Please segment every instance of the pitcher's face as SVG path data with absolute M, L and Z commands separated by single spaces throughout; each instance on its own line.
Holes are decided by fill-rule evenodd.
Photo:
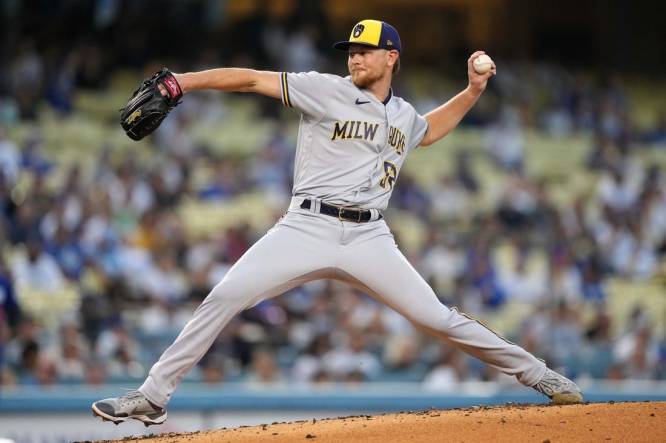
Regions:
M 389 51 L 384 49 L 374 48 L 357 44 L 353 44 L 349 46 L 348 55 L 348 67 L 353 83 L 358 87 L 363 89 L 367 88 L 375 82 L 381 79 L 386 75 L 390 75 L 393 65 L 397 58 L 397 51 Z

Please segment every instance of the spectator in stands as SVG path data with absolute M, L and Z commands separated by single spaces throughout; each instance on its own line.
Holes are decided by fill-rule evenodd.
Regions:
M 13 214 L 15 209 L 15 204 L 12 200 L 11 194 L 11 190 L 2 172 L 0 170 L 0 236 L 1 236 L 11 242 L 10 233 L 11 229 L 10 222 L 13 218 Z
M 472 158 L 470 152 L 464 149 L 457 152 L 454 172 L 457 182 L 461 184 L 470 194 L 476 194 L 481 190 L 481 186 L 477 177 L 473 170 L 472 163 Z
M 315 381 L 318 375 L 326 372 L 327 369 L 324 364 L 323 357 L 331 348 L 329 338 L 327 334 L 320 334 L 312 339 L 310 343 L 298 356 L 294 361 L 291 370 L 291 380 L 296 383 L 309 383 Z
M 586 166 L 593 171 L 610 171 L 614 168 L 618 161 L 618 155 L 617 148 L 612 139 L 598 132 L 594 136 L 594 140 L 591 152 L 589 154 L 586 160 Z
M 626 229 L 620 234 L 611 259 L 617 273 L 630 278 L 646 280 L 654 276 L 657 268 L 657 259 L 654 248 L 648 241 L 647 237 L 643 228 L 642 221 L 635 218 L 629 221 Z
M 217 109 L 215 105 L 209 105 L 210 101 L 202 100 L 200 94 L 192 94 L 196 101 L 195 103 L 189 103 L 189 100 L 184 102 L 182 107 L 176 108 L 170 118 L 165 120 L 164 124 L 160 126 L 160 130 L 155 132 L 156 144 L 162 152 L 182 158 L 193 157 L 197 152 L 197 143 L 193 136 L 191 129 L 194 122 L 214 118 L 217 114 L 219 119 L 214 121 L 218 122 L 223 118 L 222 111 Z M 206 109 L 201 109 L 201 104 L 208 104 L 208 109 L 212 114 L 206 113 Z M 202 94 L 204 97 L 206 93 Z
M 475 301 L 469 300 L 469 302 L 478 303 L 478 308 L 467 308 L 467 304 L 465 309 L 473 312 L 481 308 L 495 309 L 502 305 L 506 300 L 507 295 L 500 283 L 497 270 L 492 260 L 489 240 L 480 234 L 475 240 L 468 253 L 466 270 L 464 274 L 469 290 L 467 296 L 475 298 Z
M 199 191 L 199 197 L 205 200 L 222 200 L 231 198 L 235 196 L 240 192 L 242 183 L 239 175 L 239 165 L 228 159 L 217 159 L 213 166 L 215 170 L 209 180 Z
M 291 170 L 290 153 L 286 147 L 286 142 L 283 134 L 279 131 L 275 131 L 272 135 L 270 140 L 261 150 L 250 166 L 250 173 L 254 182 L 262 190 L 267 194 L 269 199 L 274 200 L 276 205 L 282 205 L 291 195 Z
M 444 175 L 437 185 L 430 187 L 428 191 L 428 199 L 431 203 L 430 218 L 438 221 L 459 220 L 469 218 L 472 212 L 472 202 L 471 195 L 463 184 L 455 176 Z
M 431 390 L 452 392 L 460 390 L 460 382 L 464 381 L 468 372 L 467 366 L 465 363 L 465 357 L 460 351 L 451 348 L 444 344 L 439 345 L 439 356 L 434 366 L 426 375 L 423 381 L 424 388 Z
M 647 171 L 638 206 L 638 213 L 637 218 L 642 224 L 642 230 L 644 231 L 645 241 L 649 246 L 653 250 L 662 257 L 666 251 L 666 178 L 660 168 L 653 164 Z
M 0 175 L 2 178 L 0 181 L 5 181 L 7 186 L 14 184 L 17 180 L 19 175 L 21 164 L 21 159 L 18 146 L 13 140 L 8 137 L 7 130 L 4 125 L 0 124 Z
M 72 111 L 73 105 L 73 96 L 76 85 L 76 76 L 77 66 L 80 64 L 82 55 L 79 51 L 73 50 L 62 59 L 61 64 L 48 81 L 46 88 L 46 98 L 49 103 L 55 110 L 64 115 L 68 114 Z
M 317 27 L 312 24 L 307 24 L 297 29 L 293 29 L 287 36 L 285 46 L 294 49 L 291 51 L 280 51 L 279 53 L 283 59 L 280 65 L 286 72 L 301 72 L 313 69 L 318 70 L 322 67 L 321 55 L 317 52 L 316 43 L 319 31 Z
M 208 384 L 217 384 L 223 382 L 225 378 L 225 366 L 224 357 L 218 353 L 208 353 L 199 363 L 202 381 Z
M 582 277 L 579 269 L 575 266 L 568 245 L 552 250 L 549 259 L 549 264 L 547 288 L 550 296 L 556 300 L 563 300 L 572 305 L 578 304 L 582 299 L 583 294 L 582 285 Z
M 629 211 L 637 201 L 639 191 L 622 170 L 615 169 L 605 174 L 599 182 L 598 190 L 600 202 L 616 213 L 621 213 Z
M 353 375 L 352 380 L 356 377 L 361 376 L 363 380 L 372 380 L 378 377 L 382 373 L 381 364 L 378 358 L 366 349 L 366 337 L 363 331 L 357 330 L 352 330 L 344 338 L 343 343 L 327 352 L 322 358 L 324 366 L 334 379 L 339 380 L 345 380 L 348 376 Z
M 78 281 L 83 271 L 86 260 L 83 250 L 78 240 L 77 233 L 66 230 L 61 224 L 58 228 L 52 241 L 47 244 L 47 252 L 55 259 L 59 266 L 65 277 L 73 281 Z
M 580 262 L 580 266 L 582 269 L 582 294 L 587 301 L 594 303 L 603 303 L 607 298 L 607 294 L 605 281 L 606 269 L 602 259 L 595 250 L 592 253 L 584 257 Z
M 249 373 L 246 379 L 246 383 L 251 386 L 259 387 L 263 385 L 270 385 L 275 386 L 284 383 L 285 380 L 272 352 L 267 348 L 259 348 L 252 353 Z
M 551 319 L 549 329 L 549 344 L 550 350 L 549 355 L 553 364 L 559 367 L 571 367 L 574 359 L 581 353 L 583 344 L 583 328 L 579 314 L 575 309 L 564 301 L 559 301 L 555 309 L 551 311 Z
M 137 164 L 135 159 L 131 157 L 125 157 L 125 161 L 118 166 L 112 175 L 108 177 L 107 190 L 110 201 L 110 205 L 104 205 L 116 211 L 127 211 L 132 215 L 137 217 L 153 207 L 155 202 L 153 190 L 147 182 L 143 171 Z
M 450 287 L 454 281 L 462 277 L 465 271 L 466 262 L 464 241 L 454 234 L 444 232 L 440 229 L 433 227 L 429 229 L 426 242 L 426 246 L 422 252 L 421 272 L 427 281 L 433 282 L 436 288 L 441 288 Z
M 387 371 L 398 371 L 404 373 L 419 367 L 420 350 L 421 342 L 417 334 L 390 334 L 386 340 L 383 349 L 382 362 Z
M 584 369 L 589 377 L 596 379 L 601 379 L 606 378 L 613 365 L 613 346 L 612 321 L 611 317 L 606 309 L 599 309 L 596 313 L 594 318 L 587 328 L 586 335 L 587 341 L 583 355 L 584 360 Z
M 526 303 L 537 304 L 547 296 L 547 284 L 545 270 L 539 269 L 528 269 L 528 263 L 529 253 L 525 251 L 517 251 L 512 269 L 501 269 L 498 276 L 499 284 L 506 295 L 510 299 Z
M 9 333 L 16 328 L 21 318 L 21 310 L 15 292 L 13 275 L 10 270 L 6 265 L 4 258 L 0 252 L 0 327 L 7 326 Z M 3 341 L 0 339 L 0 355 L 2 352 L 2 345 Z M 0 366 L 2 366 L 2 359 L 0 356 Z
M 538 188 L 528 179 L 518 174 L 513 174 L 507 181 L 501 192 L 500 199 L 497 205 L 497 217 L 506 229 L 521 232 L 533 226 L 539 209 L 539 199 Z
M 92 386 L 98 386 L 103 384 L 107 382 L 106 365 L 104 362 L 102 362 L 92 359 L 86 362 L 85 374 L 84 379 L 84 384 Z
M 36 117 L 36 105 L 42 91 L 44 79 L 44 68 L 42 59 L 35 48 L 35 43 L 33 39 L 24 39 L 19 46 L 11 68 L 12 74 L 12 86 L 18 105 L 20 114 L 22 119 L 34 120 Z
M 64 323 L 60 329 L 60 334 L 55 353 L 57 371 L 60 379 L 74 381 L 83 381 L 86 371 L 86 363 L 90 357 L 89 348 L 86 341 L 80 332 L 78 325 L 71 323 Z
M 15 278 L 16 286 L 19 291 L 25 290 L 29 291 L 33 290 L 51 292 L 57 291 L 63 288 L 65 283 L 65 278 L 60 268 L 55 260 L 48 254 L 44 250 L 41 242 L 35 236 L 28 239 L 25 254 L 17 256 L 12 263 L 12 272 Z
M 523 169 L 525 144 L 521 119 L 517 109 L 507 107 L 502 110 L 498 122 L 488 131 L 486 139 L 486 149 L 490 156 L 497 166 L 507 171 L 519 171 Z
M 10 217 L 8 222 L 7 237 L 12 244 L 26 243 L 30 237 L 36 239 L 39 235 L 39 219 L 40 215 L 34 201 L 26 200 L 21 202 L 15 209 Z
M 632 379 L 651 379 L 655 378 L 660 358 L 660 352 L 659 343 L 652 334 L 652 327 L 648 324 L 644 324 L 639 326 L 636 330 L 630 332 L 620 338 L 616 343 L 614 350 L 614 355 L 617 363 L 623 365 L 625 377 Z
M 15 337 L 7 344 L 7 360 L 11 368 L 15 370 L 17 379 L 20 384 L 41 385 L 48 385 L 57 382 L 57 374 L 54 362 L 51 359 L 43 350 L 43 346 L 40 342 L 40 329 L 32 319 L 26 317 L 20 323 Z
M 21 154 L 21 168 L 26 171 L 32 173 L 37 179 L 44 176 L 52 169 L 54 165 L 44 152 L 44 141 L 43 136 L 40 131 L 36 130 L 31 133 L 26 137 Z
M 403 171 L 400 175 L 400 185 L 395 188 L 393 199 L 393 205 L 398 208 L 412 213 L 420 218 L 426 219 L 430 208 L 430 203 L 427 192 L 419 185 L 408 171 Z
M 141 286 L 142 290 L 152 299 L 162 300 L 167 303 L 176 304 L 183 301 L 187 294 L 186 282 L 185 277 L 178 268 L 174 251 L 167 249 L 156 252 L 153 256 L 151 265 L 143 276 Z
M 138 361 L 140 345 L 137 342 L 130 334 L 122 319 L 118 317 L 112 320 L 110 326 L 100 334 L 95 346 L 95 355 L 97 359 L 105 365 L 109 375 L 113 377 L 121 378 L 132 377 L 136 378 L 141 377 L 144 373 L 144 368 Z

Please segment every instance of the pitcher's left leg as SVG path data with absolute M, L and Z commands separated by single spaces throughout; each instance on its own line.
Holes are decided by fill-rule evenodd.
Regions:
M 443 305 L 437 298 L 434 292 L 400 252 L 387 230 L 385 235 L 379 235 L 369 240 L 348 245 L 345 249 L 339 267 L 343 273 L 341 277 L 388 305 L 403 315 L 418 327 L 445 340 L 506 374 L 513 375 L 522 383 L 528 386 L 533 386 L 541 380 L 546 371 L 546 365 L 524 349 L 507 341 L 475 320 Z

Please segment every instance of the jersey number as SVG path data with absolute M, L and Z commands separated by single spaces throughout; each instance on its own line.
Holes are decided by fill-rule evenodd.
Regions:
M 385 189 L 392 189 L 396 180 L 397 176 L 397 170 L 394 164 L 388 161 L 384 161 L 384 169 L 385 173 L 384 177 L 380 181 L 380 186 Z

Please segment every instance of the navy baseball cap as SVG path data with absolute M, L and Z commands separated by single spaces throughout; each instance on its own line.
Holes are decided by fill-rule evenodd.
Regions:
M 353 28 L 348 40 L 335 43 L 333 47 L 338 50 L 347 51 L 351 44 L 357 44 L 389 50 L 396 50 L 401 53 L 401 45 L 400 38 L 396 29 L 391 25 L 385 22 L 376 20 L 367 19 L 359 22 Z

